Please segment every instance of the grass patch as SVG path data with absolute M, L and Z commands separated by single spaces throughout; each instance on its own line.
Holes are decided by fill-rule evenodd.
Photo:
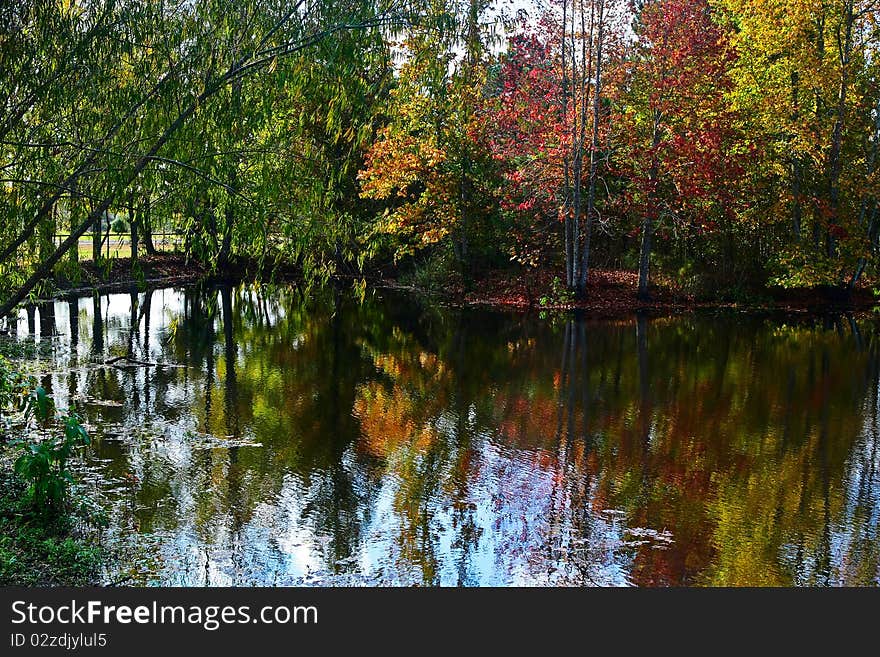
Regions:
M 1 448 L 4 453 L 0 458 L 0 586 L 80 586 L 96 584 L 106 557 L 104 549 L 78 531 L 82 525 L 97 522 L 93 510 L 83 507 L 71 509 L 61 514 L 45 515 L 34 512 L 27 500 L 25 484 L 11 472 L 12 459 L 7 448 Z

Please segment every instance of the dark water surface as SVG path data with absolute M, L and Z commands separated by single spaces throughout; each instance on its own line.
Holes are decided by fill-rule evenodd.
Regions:
M 17 339 L 41 342 L 41 357 L 30 365 L 62 406 L 77 405 L 96 438 L 80 477 L 110 509 L 106 540 L 124 555 L 124 563 L 107 580 L 176 585 L 370 584 L 513 585 L 877 585 L 880 581 L 880 449 L 878 445 L 879 334 L 874 322 L 844 318 L 791 321 L 736 315 L 597 321 L 419 307 L 415 300 L 378 293 L 359 303 L 348 294 L 329 290 L 307 299 L 290 287 L 179 288 L 59 302 L 20 314 Z M 105 361 L 121 354 L 162 367 Z

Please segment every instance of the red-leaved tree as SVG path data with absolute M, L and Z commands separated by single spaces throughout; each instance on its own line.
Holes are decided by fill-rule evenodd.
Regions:
M 701 234 L 718 228 L 720 222 L 733 219 L 743 172 L 741 164 L 744 154 L 737 127 L 738 121 L 726 96 L 732 85 L 728 72 L 736 56 L 722 28 L 713 19 L 713 12 L 707 0 L 651 0 L 643 5 L 635 24 L 637 39 L 630 59 L 625 92 L 616 106 L 614 121 L 620 134 L 615 167 L 627 186 L 621 200 L 626 215 L 640 218 L 639 297 L 647 298 L 650 260 L 655 232 L 659 230 Z

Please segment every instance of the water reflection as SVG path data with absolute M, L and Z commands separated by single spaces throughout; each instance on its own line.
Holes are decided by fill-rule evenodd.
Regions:
M 78 406 L 98 436 L 84 478 L 104 496 L 112 515 L 111 541 L 125 551 L 132 570 L 122 573 L 137 582 L 202 585 L 295 584 L 428 584 L 847 585 L 880 583 L 880 454 L 878 450 L 878 334 L 873 323 L 843 318 L 794 323 L 737 316 L 599 322 L 573 318 L 547 321 L 497 313 L 418 308 L 411 299 L 374 295 L 361 304 L 333 289 L 306 299 L 291 287 L 192 287 L 86 298 L 24 309 L 14 330 L 21 340 L 33 334 L 53 352 L 35 366 L 61 406 Z

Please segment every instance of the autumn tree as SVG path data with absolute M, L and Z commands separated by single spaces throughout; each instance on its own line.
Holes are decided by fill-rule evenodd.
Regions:
M 548 217 L 558 218 L 561 227 L 566 287 L 582 296 L 586 293 L 594 225 L 598 215 L 600 166 L 608 155 L 600 140 L 607 111 L 604 91 L 605 69 L 610 55 L 619 45 L 619 12 L 611 0 L 561 1 L 534 21 L 522 21 L 509 39 L 498 78 L 498 91 L 491 118 L 494 157 L 503 164 L 509 186 L 504 194 L 507 210 L 520 218 L 520 225 L 532 223 L 537 234 L 543 233 L 543 244 L 519 244 L 520 259 L 536 264 L 547 245 L 557 241 L 544 225 Z
M 562 15 L 560 49 L 562 76 L 562 113 L 570 135 L 568 152 L 564 162 L 565 184 L 563 208 L 566 226 L 566 269 L 568 286 L 581 296 L 585 295 L 590 262 L 593 227 L 597 205 L 597 184 L 601 156 L 599 139 L 601 115 L 603 104 L 603 64 L 608 55 L 608 41 L 613 27 L 612 0 L 561 0 Z M 584 186 L 586 182 L 586 196 L 584 200 Z
M 365 166 L 360 173 L 362 197 L 387 202 L 387 209 L 377 223 L 376 234 L 394 236 L 396 257 L 410 255 L 427 246 L 449 244 L 460 270 L 467 275 L 472 265 L 473 239 L 486 230 L 486 223 L 493 211 L 492 163 L 477 113 L 485 84 L 487 49 L 483 15 L 487 4 L 479 0 L 470 0 L 461 6 L 456 3 L 431 3 L 423 22 L 404 34 L 400 44 L 402 61 L 395 87 L 390 93 L 389 120 L 367 154 Z
M 736 118 L 729 107 L 726 96 L 731 87 L 728 71 L 735 57 L 724 32 L 713 20 L 713 13 L 706 0 L 654 0 L 643 5 L 635 24 L 636 40 L 629 66 L 627 88 L 616 107 L 616 121 L 621 141 L 615 165 L 628 184 L 620 200 L 626 213 L 640 219 L 639 296 L 644 299 L 648 296 L 649 272 L 655 234 L 659 229 L 674 235 L 712 231 L 723 218 L 730 219 L 736 198 L 735 191 L 742 173 Z
M 570 241 L 570 218 L 566 218 L 562 200 L 565 196 L 565 176 L 569 139 L 560 102 L 563 95 L 557 48 L 553 38 L 556 27 L 546 14 L 535 26 L 524 26 L 509 38 L 506 51 L 501 57 L 499 71 L 493 82 L 495 88 L 483 107 L 483 121 L 487 127 L 492 154 L 504 178 L 499 201 L 508 225 L 512 258 L 525 265 L 536 267 L 548 258 L 556 257 L 563 242 L 558 236 L 561 218 Z M 570 242 L 565 251 L 569 269 L 571 250 Z M 572 283 L 569 271 L 565 282 Z
M 854 287 L 877 249 L 877 223 L 871 219 L 876 196 L 875 168 L 877 100 L 877 2 L 870 0 L 838 0 L 820 3 L 761 0 L 720 0 L 717 4 L 733 29 L 731 38 L 740 56 L 730 70 L 736 85 L 731 99 L 747 123 L 749 139 L 759 146 L 752 178 L 759 193 L 751 213 L 753 221 L 761 222 L 769 235 L 777 235 L 768 248 L 768 257 L 776 266 L 774 281 L 786 285 L 847 284 Z

